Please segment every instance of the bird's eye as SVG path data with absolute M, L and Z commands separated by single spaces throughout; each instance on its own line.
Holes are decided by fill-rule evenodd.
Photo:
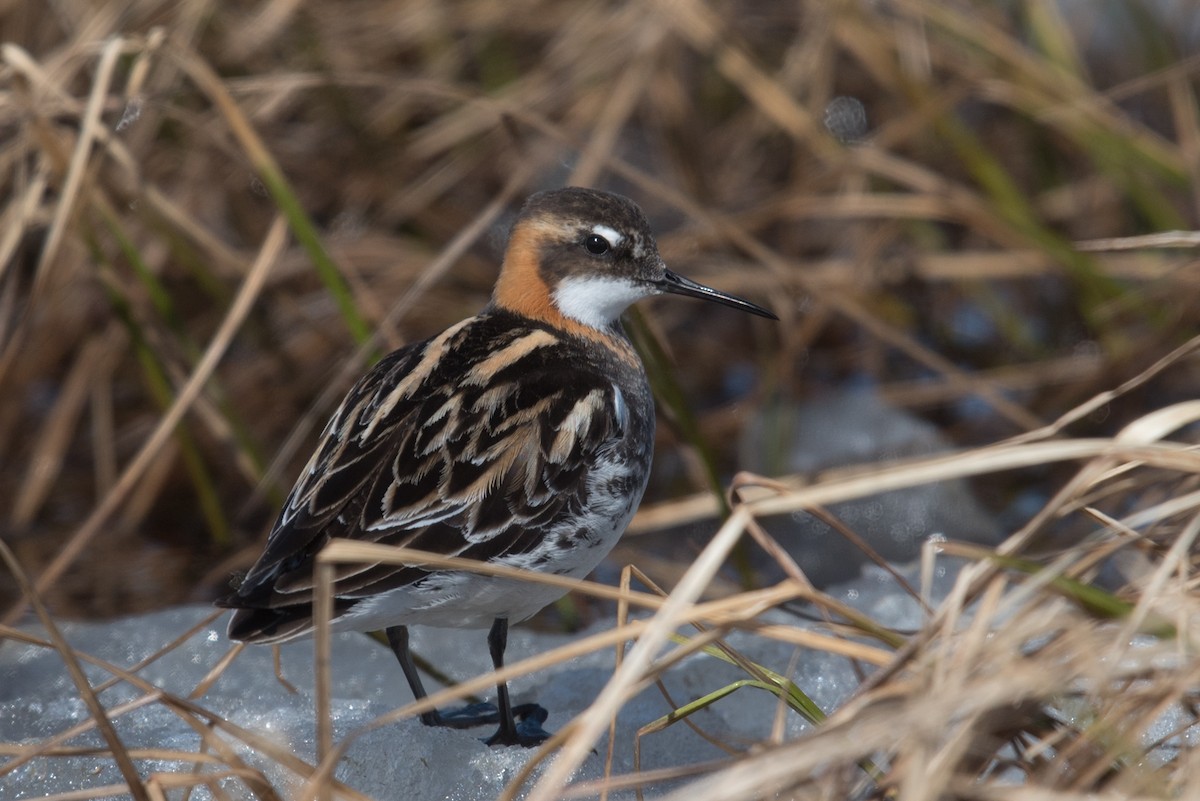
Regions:
M 590 254 L 598 256 L 606 253 L 610 250 L 611 246 L 608 240 L 597 234 L 590 234 L 585 239 L 583 244 L 585 248 Z

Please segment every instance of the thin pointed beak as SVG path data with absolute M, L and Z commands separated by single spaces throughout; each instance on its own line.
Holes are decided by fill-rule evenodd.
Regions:
M 743 311 L 773 320 L 778 320 L 777 316 L 767 309 L 735 296 L 717 291 L 666 269 L 663 279 L 655 284 L 661 292 L 687 296 L 715 302 Z

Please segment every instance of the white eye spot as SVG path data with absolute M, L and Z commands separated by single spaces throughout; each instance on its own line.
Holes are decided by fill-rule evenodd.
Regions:
M 563 315 L 593 328 L 603 329 L 611 326 L 630 304 L 657 292 L 651 288 L 623 278 L 607 276 L 565 277 L 553 292 L 552 298 L 555 305 Z
M 620 233 L 611 227 L 600 224 L 596 224 L 591 229 L 591 233 L 602 237 L 608 241 L 614 248 L 619 246 L 625 237 Z

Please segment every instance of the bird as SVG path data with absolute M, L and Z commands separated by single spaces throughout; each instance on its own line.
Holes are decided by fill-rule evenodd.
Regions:
M 386 355 L 351 388 L 333 415 L 277 517 L 260 556 L 233 593 L 216 603 L 234 610 L 228 626 L 229 639 L 251 643 L 280 643 L 313 634 L 314 562 L 321 548 L 334 537 L 381 543 L 576 578 L 589 574 L 615 545 L 640 503 L 650 471 L 656 422 L 647 373 L 620 324 L 621 314 L 637 300 L 665 293 L 699 298 L 770 319 L 779 319 L 764 307 L 685 278 L 666 268 L 643 210 L 620 194 L 569 186 L 531 195 L 514 220 L 492 298 L 480 313 Z M 492 664 L 502 668 L 510 622 L 521 622 L 566 593 L 560 587 L 419 565 L 339 564 L 333 586 L 333 630 L 383 630 L 416 699 L 427 697 L 409 647 L 409 625 L 487 629 Z M 511 705 L 506 683 L 499 682 L 496 705 L 478 703 L 453 712 L 430 711 L 421 715 L 423 725 L 462 728 L 497 723 L 488 745 L 533 747 L 547 740 L 547 711 L 536 704 Z

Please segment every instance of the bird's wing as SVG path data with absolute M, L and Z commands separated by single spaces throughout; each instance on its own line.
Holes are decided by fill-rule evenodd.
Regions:
M 597 456 L 620 440 L 629 421 L 622 393 L 600 371 L 553 357 L 557 336 L 541 329 L 516 330 L 505 344 L 472 354 L 469 332 L 442 337 L 397 351 L 381 362 L 351 390 L 326 429 L 320 445 L 289 496 L 263 554 L 228 605 L 267 608 L 312 603 L 312 563 L 317 552 L 332 537 L 344 537 L 487 560 L 525 552 L 536 546 L 547 525 L 579 505 L 587 472 Z M 347 601 L 413 582 L 429 572 L 404 565 L 339 565 L 333 595 Z

